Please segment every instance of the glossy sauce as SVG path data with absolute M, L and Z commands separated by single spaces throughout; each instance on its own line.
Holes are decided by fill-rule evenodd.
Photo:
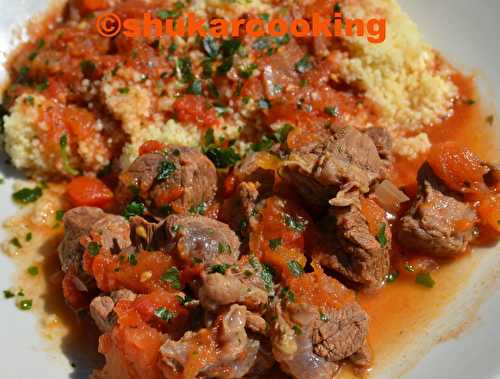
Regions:
M 374 353 L 374 365 L 378 366 L 395 359 L 401 353 L 402 349 L 427 331 L 434 320 L 443 315 L 443 310 L 466 285 L 480 258 L 472 251 L 457 259 L 447 262 L 439 262 L 439 269 L 431 273 L 436 285 L 431 289 L 415 284 L 415 275 L 402 271 L 395 283 L 390 283 L 375 293 L 359 293 L 358 300 L 371 318 L 369 334 L 369 341 Z M 496 143 L 495 127 L 487 119 L 490 114 L 481 109 L 473 78 L 459 75 L 455 75 L 453 79 L 460 91 L 460 97 L 457 101 L 452 116 L 440 124 L 428 127 L 426 131 L 432 143 L 454 140 L 474 151 L 483 159 L 494 161 L 498 158 L 499 147 Z M 395 164 L 396 175 L 395 180 L 398 184 L 414 186 L 418 169 L 425 160 L 425 156 L 421 156 L 415 163 L 400 159 Z M 471 106 L 470 100 L 476 101 Z M 400 255 L 394 254 L 395 259 Z M 435 336 L 436 340 L 442 336 Z

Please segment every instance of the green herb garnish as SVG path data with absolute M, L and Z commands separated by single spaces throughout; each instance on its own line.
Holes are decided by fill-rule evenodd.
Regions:
M 154 311 L 154 315 L 163 321 L 168 322 L 175 318 L 176 316 L 176 314 L 165 307 L 160 307 L 162 308 L 159 308 Z
M 27 269 L 27 273 L 32 276 L 37 276 L 39 273 L 39 268 L 36 266 L 32 266 Z
M 386 231 L 386 224 L 384 223 L 382 224 L 381 224 L 378 232 L 376 238 L 379 243 L 381 247 L 385 247 L 387 245 L 388 241 L 385 231 Z
M 134 216 L 139 216 L 143 215 L 145 211 L 145 207 L 143 203 L 135 200 L 128 204 L 123 213 L 123 216 L 127 219 Z
M 431 276 L 430 273 L 425 272 L 423 273 L 419 273 L 417 274 L 415 279 L 416 283 L 428 288 L 432 288 L 435 286 L 435 282 Z
M 300 264 L 300 263 L 294 260 L 292 260 L 288 262 L 288 267 L 292 273 L 295 277 L 299 277 L 304 274 L 304 269 Z
M 161 277 L 161 280 L 169 283 L 172 288 L 177 289 L 181 289 L 180 274 L 179 270 L 175 267 L 172 267 L 166 271 Z
M 61 157 L 63 165 L 64 171 L 70 175 L 75 176 L 79 175 L 79 172 L 71 166 L 70 161 L 69 152 L 68 139 L 66 134 L 63 134 L 60 138 L 59 142 L 60 148 Z
M 166 160 L 161 163 L 159 167 L 158 172 L 156 179 L 158 181 L 162 181 L 167 179 L 176 171 L 176 167 L 174 163 L 170 161 Z
M 101 245 L 94 241 L 90 241 L 87 247 L 87 251 L 93 256 L 97 256 L 99 254 L 101 247 Z
M 269 246 L 272 250 L 276 250 L 278 247 L 282 245 L 282 239 L 280 238 L 276 239 L 273 239 L 269 240 Z
M 28 188 L 24 188 L 19 191 L 15 192 L 13 195 L 13 199 L 17 202 L 24 204 L 25 204 L 37 201 L 42 195 L 42 188 L 38 186 L 32 189 Z

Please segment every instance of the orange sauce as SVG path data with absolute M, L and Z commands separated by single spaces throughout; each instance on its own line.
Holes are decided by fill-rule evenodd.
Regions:
M 374 365 L 377 367 L 398 356 L 404 347 L 426 332 L 434 320 L 441 316 L 444 309 L 466 285 L 479 260 L 472 252 L 458 259 L 440 264 L 439 270 L 433 272 L 432 276 L 436 283 L 435 287 L 431 289 L 415 284 L 415 276 L 401 271 L 398 279 L 375 293 L 360 293 L 358 299 L 371 318 L 369 334 L 369 341 L 374 353 Z M 440 124 L 428 127 L 426 130 L 432 143 L 454 140 L 474 151 L 483 159 L 493 161 L 498 158 L 498 147 L 496 143 L 495 128 L 487 119 L 488 115 L 479 105 L 479 101 L 473 78 L 456 74 L 453 79 L 460 91 L 460 98 L 456 100 L 453 115 Z M 414 187 L 418 169 L 425 160 L 426 156 L 418 157 L 417 162 L 400 159 L 395 163 L 396 181 L 399 185 L 409 185 Z M 469 100 L 474 100 L 474 104 Z

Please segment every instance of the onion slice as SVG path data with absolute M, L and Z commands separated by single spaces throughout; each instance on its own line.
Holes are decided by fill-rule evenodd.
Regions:
M 378 204 L 386 211 L 394 214 L 398 213 L 401 204 L 410 200 L 408 196 L 403 192 L 396 187 L 390 180 L 385 180 L 376 187 L 374 192 L 375 198 Z

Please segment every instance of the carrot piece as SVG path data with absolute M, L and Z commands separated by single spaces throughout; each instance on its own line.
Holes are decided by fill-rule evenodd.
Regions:
M 384 214 L 384 210 L 379 206 L 372 200 L 367 198 L 361 197 L 361 212 L 367 221 L 370 233 L 375 236 L 377 235 L 380 229 L 381 225 L 385 223 Z
M 85 176 L 81 176 L 73 179 L 69 184 L 67 188 L 67 194 L 71 202 L 75 206 L 92 206 L 104 208 L 110 205 L 114 196 L 112 191 L 101 181 L 95 177 Z
M 435 174 L 449 186 L 453 190 L 465 193 L 477 193 L 482 191 L 486 187 L 484 183 L 483 177 L 487 171 L 486 166 L 482 164 L 481 160 L 472 151 L 453 142 L 446 142 L 433 146 L 428 157 L 428 162 Z

